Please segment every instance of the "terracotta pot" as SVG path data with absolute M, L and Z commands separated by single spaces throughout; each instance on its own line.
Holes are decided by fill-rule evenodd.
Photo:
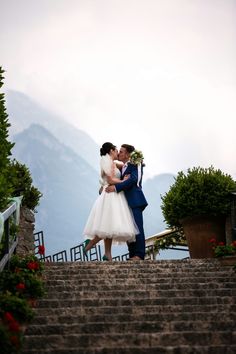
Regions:
M 211 243 L 209 243 L 209 239 L 215 238 L 217 242 L 225 242 L 225 217 L 203 216 L 196 216 L 187 218 L 180 220 L 183 227 L 184 233 L 186 237 L 190 255 L 191 258 L 214 258 L 214 254 Z
M 218 260 L 219 260 L 221 265 L 226 266 L 232 266 L 236 265 L 236 255 L 231 255 L 233 256 L 229 256 L 219 257 Z

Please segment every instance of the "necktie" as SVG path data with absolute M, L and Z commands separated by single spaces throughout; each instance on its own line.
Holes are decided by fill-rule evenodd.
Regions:
M 125 163 L 122 168 L 122 173 L 123 175 L 127 167 L 127 163 Z

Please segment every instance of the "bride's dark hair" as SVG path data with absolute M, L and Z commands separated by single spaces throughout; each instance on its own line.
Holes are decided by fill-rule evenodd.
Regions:
M 110 153 L 110 150 L 115 150 L 116 148 L 116 146 L 109 142 L 105 142 L 107 143 L 104 143 L 100 149 L 100 155 L 102 156 Z

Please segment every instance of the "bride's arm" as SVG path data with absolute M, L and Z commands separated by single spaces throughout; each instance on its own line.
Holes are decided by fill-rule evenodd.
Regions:
M 115 161 L 116 167 L 120 170 L 121 170 L 124 164 L 123 162 L 116 160 Z
M 115 177 L 115 170 L 113 167 L 111 174 L 112 175 L 106 175 L 107 181 L 110 185 L 111 185 L 115 184 L 120 183 L 130 177 L 128 176 L 130 175 L 125 176 L 123 180 L 122 180 L 119 178 Z
M 130 176 L 131 175 L 126 175 L 123 180 L 120 179 L 115 177 L 109 176 L 107 174 L 107 180 L 110 185 L 111 185 L 124 182 L 124 180 L 127 180 Z

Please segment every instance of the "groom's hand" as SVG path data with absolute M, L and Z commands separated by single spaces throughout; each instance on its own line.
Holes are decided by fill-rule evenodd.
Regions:
M 116 190 L 115 186 L 114 185 L 110 185 L 106 187 L 105 191 L 109 193 L 111 192 L 115 192 Z

